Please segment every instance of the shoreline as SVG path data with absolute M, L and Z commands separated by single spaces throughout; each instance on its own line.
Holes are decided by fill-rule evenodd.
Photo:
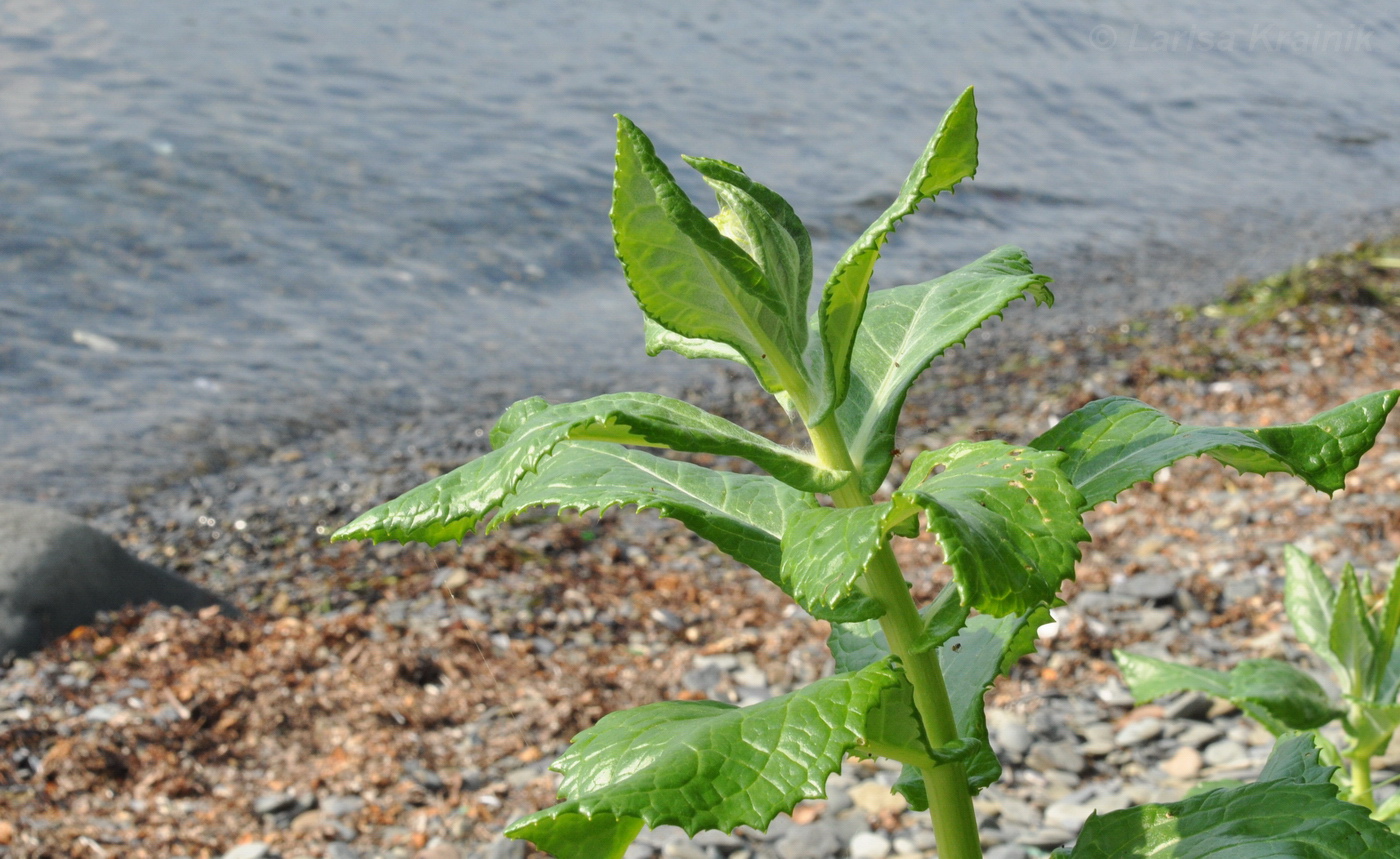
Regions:
M 819 675 L 826 665 L 823 625 L 789 610 L 779 592 L 667 521 L 628 513 L 523 522 L 462 546 L 326 545 L 324 535 L 366 507 L 474 456 L 478 437 L 443 438 L 449 416 L 405 426 L 351 429 L 283 446 L 262 463 L 192 479 L 102 513 L 93 522 L 136 553 L 233 599 L 254 615 L 246 623 L 133 610 L 58 643 L 0 677 L 0 818 L 15 821 L 9 848 L 24 857 L 86 838 L 126 856 L 220 855 L 239 839 L 259 840 L 290 856 L 336 856 L 330 845 L 344 842 L 360 856 L 414 856 L 436 839 L 468 856 L 495 856 L 487 846 L 506 821 L 553 799 L 547 764 L 572 734 L 607 711 L 665 697 L 771 694 Z M 1301 654 L 1277 612 L 1278 558 L 1286 540 L 1307 541 L 1330 571 L 1346 560 L 1386 572 L 1400 549 L 1400 429 L 1394 419 L 1333 503 L 1282 480 L 1237 475 L 1213 464 L 1180 462 L 1166 479 L 1088 517 L 1092 534 L 1058 634 L 994 688 L 987 701 L 1012 774 L 979 809 L 1008 845 L 1048 827 L 1049 804 L 1119 779 L 1181 791 L 1190 780 L 1147 776 L 1177 748 L 1146 744 L 1093 754 L 1094 735 L 1055 734 L 1066 725 L 1119 725 L 1163 715 L 1114 697 L 1110 647 L 1145 642 L 1183 656 Z M 1398 270 L 1335 256 L 1280 277 L 1274 290 L 1246 290 L 1248 304 L 1165 311 L 1103 332 L 1007 337 L 978 333 L 937 363 L 911 393 L 900 439 L 901 461 L 961 438 L 1027 440 L 1089 399 L 1114 394 L 1138 395 L 1184 423 L 1293 422 L 1400 380 L 1399 305 L 1325 304 L 1323 285 L 1378 283 L 1397 296 Z M 675 394 L 782 438 L 782 413 L 736 371 Z M 1080 758 L 1073 786 L 1006 742 L 1017 729 Z M 922 595 L 937 577 L 937 547 L 918 539 L 900 545 Z M 913 839 L 918 821 L 856 807 L 872 833 Z M 1122 601 L 1126 581 L 1164 578 L 1183 596 Z M 1253 753 L 1247 728 L 1227 712 L 1209 723 Z M 258 801 L 285 793 L 295 800 L 278 812 L 257 813 Z M 804 816 L 836 820 L 843 812 L 809 803 Z M 757 836 L 719 851 L 768 850 Z M 1018 801 L 1039 815 L 1034 826 L 1015 821 Z M 883 776 L 856 766 L 853 788 Z M 1007 313 L 1025 317 L 1036 309 L 1017 301 Z M 116 823 L 136 834 L 114 843 Z

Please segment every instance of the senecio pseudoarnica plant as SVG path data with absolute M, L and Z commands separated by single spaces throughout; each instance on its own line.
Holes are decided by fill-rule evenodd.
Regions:
M 490 433 L 491 452 L 362 515 L 334 537 L 436 543 L 495 528 L 534 507 L 586 510 L 631 505 L 675 518 L 779 587 L 811 615 L 829 621 L 837 674 L 772 700 L 742 708 L 715 701 L 665 701 L 605 716 L 556 760 L 562 803 L 516 821 L 506 832 L 565 859 L 619 858 L 644 826 L 675 824 L 690 832 L 766 826 L 804 799 L 824 797 L 826 780 L 851 755 L 887 757 L 904 765 L 895 789 L 930 814 L 942 859 L 981 856 L 971 798 L 1002 773 L 988 740 L 982 700 L 992 681 L 1034 648 L 1035 633 L 1080 556 L 1084 513 L 1181 458 L 1204 454 L 1243 472 L 1293 474 L 1321 491 L 1334 492 L 1377 436 L 1400 391 L 1375 393 L 1297 424 L 1256 429 L 1184 427 L 1142 402 L 1118 396 L 1090 403 L 1027 444 L 967 441 L 920 454 L 889 497 L 874 498 L 891 466 L 897 420 L 909 387 L 932 361 L 1019 297 L 1050 305 L 1049 277 L 1035 273 L 1022 250 L 1008 245 L 934 280 L 870 293 L 868 284 L 883 242 L 918 205 L 972 176 L 977 166 L 976 109 L 970 88 L 952 106 L 890 207 L 850 246 L 827 279 L 815 314 L 808 316 L 812 263 L 810 236 L 788 203 L 731 162 L 686 157 L 716 193 L 720 212 L 709 219 L 691 202 L 636 125 L 619 116 L 612 217 L 617 255 L 644 317 L 647 351 L 741 362 L 808 429 L 812 450 L 787 447 L 682 401 L 650 393 L 613 393 L 561 405 L 530 397 L 511 405 Z M 1317 856 L 1400 856 L 1393 835 L 1337 796 L 1305 738 L 1281 743 L 1263 783 L 1090 819 L 1070 857 L 1187 856 L 1233 846 L 1232 856 L 1262 856 L 1281 839 L 1319 845 Z M 954 579 L 929 606 L 918 607 L 890 548 L 891 538 L 916 536 L 923 528 L 937 536 Z M 745 458 L 767 474 L 736 474 L 655 456 L 638 447 Z

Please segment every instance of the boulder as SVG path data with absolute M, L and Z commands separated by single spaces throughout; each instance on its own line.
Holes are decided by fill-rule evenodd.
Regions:
M 193 610 L 217 604 L 230 615 L 237 611 L 215 595 L 182 578 L 129 555 L 114 540 L 71 515 L 45 507 L 0 500 L 0 658 L 26 654 L 81 625 L 92 622 L 97 612 L 152 601 Z

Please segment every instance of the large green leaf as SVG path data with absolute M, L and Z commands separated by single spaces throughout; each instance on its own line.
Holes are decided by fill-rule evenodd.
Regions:
M 744 708 L 711 701 L 658 703 L 608 715 L 580 735 L 552 767 L 563 775 L 559 794 L 568 801 L 513 823 L 506 835 L 549 844 L 559 859 L 617 859 L 627 845 L 602 854 L 573 848 L 571 840 L 589 837 L 590 822 L 596 820 L 606 839 L 624 822 L 640 820 L 648 826 L 677 825 L 691 835 L 706 828 L 728 831 L 741 824 L 764 829 L 777 814 L 791 810 L 800 800 L 824 797 L 826 780 L 864 739 L 866 714 L 901 677 L 888 659 L 858 671 L 818 681 L 792 693 Z M 567 827 L 568 838 L 556 837 L 560 826 Z
M 1137 702 L 1145 702 L 1180 691 L 1198 691 L 1229 700 L 1277 734 L 1290 730 L 1309 730 L 1317 728 L 1341 715 L 1316 680 L 1296 667 L 1277 660 L 1246 660 L 1227 672 L 1187 666 L 1115 649 L 1115 658 L 1127 684 Z
M 1171 804 L 1149 804 L 1089 818 L 1072 850 L 1057 850 L 1054 855 L 1063 859 L 1204 859 L 1392 859 L 1400 854 L 1400 837 L 1369 816 L 1365 808 L 1338 800 L 1336 786 L 1330 782 L 1330 768 L 1318 766 L 1310 736 L 1279 743 L 1257 784 L 1211 791 Z M 1311 760 L 1294 759 L 1311 754 Z
M 1113 498 L 1137 482 L 1150 480 L 1159 470 L 1185 457 L 1205 454 L 1242 472 L 1258 473 L 1283 472 L 1296 475 L 1315 488 L 1330 494 L 1343 487 L 1344 478 L 1371 446 L 1400 395 L 1400 391 L 1391 390 L 1371 394 L 1321 414 L 1304 423 L 1256 429 L 1190 427 L 1179 424 L 1157 410 L 1132 398 L 1112 397 L 1092 402 L 1070 415 L 1030 444 L 1038 449 L 1063 451 L 1069 456 L 1062 467 L 1084 495 L 1086 509 Z
M 817 504 L 814 496 L 791 488 L 769 476 L 722 472 L 685 462 L 664 459 L 644 452 L 601 443 L 579 442 L 560 447 L 556 454 L 543 462 L 535 475 L 525 479 L 516 493 L 508 497 L 488 527 L 493 530 L 529 508 L 556 506 L 581 512 L 633 505 L 640 510 L 656 509 L 661 515 L 681 521 L 691 530 L 775 583 L 780 583 L 781 537 L 788 520 Z
M 825 287 L 819 311 L 819 331 L 836 390 L 835 401 L 838 405 L 847 393 L 852 349 L 865 309 L 871 274 L 882 246 L 902 218 L 914 212 L 921 202 L 953 187 L 974 174 L 977 166 L 976 109 L 972 89 L 968 88 L 945 114 L 939 128 L 909 174 L 894 202 L 857 240 L 838 261 Z
M 332 539 L 417 540 L 433 544 L 460 539 L 518 488 L 519 483 L 562 443 L 569 440 L 602 441 L 744 457 L 784 482 L 810 492 L 831 489 L 846 480 L 846 472 L 827 470 L 808 455 L 792 450 L 682 401 L 648 393 L 616 393 L 535 411 L 508 435 L 504 446 L 371 510 L 338 531 Z
M 1038 303 L 1053 303 L 1047 276 L 1034 274 L 1023 250 L 1006 245 L 947 275 L 924 283 L 879 291 L 871 295 L 851 354 L 849 390 L 836 415 L 867 493 L 877 490 L 891 466 L 898 417 L 910 386 L 934 359 L 953 346 L 962 343 L 971 332 L 1019 298 L 1030 295 Z
M 965 603 L 991 615 L 1021 614 L 1053 599 L 1062 581 L 1073 577 L 1074 565 L 1081 555 L 1077 544 L 1091 539 L 1082 524 L 1080 495 L 1059 467 L 1060 455 L 990 441 L 958 443 L 936 451 L 927 451 L 917 456 L 903 485 L 893 495 L 892 505 L 921 507 L 927 514 L 928 528 L 945 548 L 945 562 L 953 571 Z
M 1079 494 L 1057 467 L 1060 454 L 1013 447 L 997 440 L 977 443 L 965 442 L 918 456 L 904 484 L 883 504 L 857 508 L 817 508 L 792 519 L 784 539 L 783 577 L 801 606 L 818 617 L 852 598 L 864 569 L 887 534 L 922 510 L 927 513 L 929 528 L 941 542 L 965 603 L 991 615 L 1017 614 L 1052 599 L 1064 579 L 1071 578 L 1080 553 L 1077 544 L 1091 539 L 1083 527 Z
M 657 155 L 650 140 L 630 121 L 619 115 L 617 156 L 612 213 L 615 247 L 629 285 L 645 315 L 662 328 L 691 341 L 715 341 L 736 349 L 770 392 L 784 391 L 804 377 L 803 355 L 808 335 L 804 319 L 806 302 L 793 309 L 790 297 L 769 281 L 761 265 L 689 200 Z M 649 338 L 649 348 L 659 347 L 657 338 Z M 808 391 L 791 391 L 801 398 Z
M 1284 548 L 1285 579 L 1284 598 L 1286 611 L 1299 639 L 1330 666 L 1340 680 L 1345 676 L 1345 668 L 1333 652 L 1329 641 L 1337 595 L 1334 587 L 1321 567 L 1309 556 L 1296 546 L 1290 544 Z

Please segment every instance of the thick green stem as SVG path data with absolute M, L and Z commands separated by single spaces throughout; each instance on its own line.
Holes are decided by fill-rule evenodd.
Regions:
M 1350 801 L 1374 811 L 1376 807 L 1372 783 L 1371 760 L 1370 755 L 1358 755 L 1351 758 L 1351 779 L 1352 783 Z
M 887 543 L 881 546 L 865 574 L 865 590 L 887 610 L 880 622 L 893 654 L 899 658 L 914 691 L 915 702 L 930 742 L 937 748 L 958 739 L 956 724 L 937 652 L 932 650 L 916 653 L 913 646 L 921 628 L 919 613 L 897 561 Z M 921 769 L 929 801 L 929 810 L 941 859 L 980 859 L 982 852 L 965 769 L 961 762 Z M 810 430 L 818 458 L 829 467 L 854 471 L 852 460 L 833 415 Z M 871 505 L 871 498 L 860 489 L 858 475 L 831 494 L 837 507 Z

